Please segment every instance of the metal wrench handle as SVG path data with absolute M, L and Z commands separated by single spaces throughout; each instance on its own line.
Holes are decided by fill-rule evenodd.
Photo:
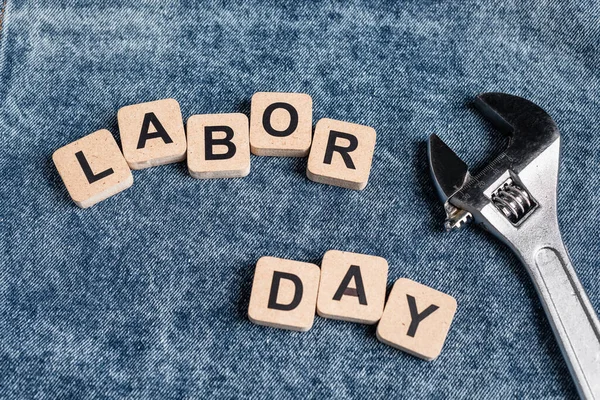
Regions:
M 537 290 L 543 306 L 571 373 L 575 378 L 577 388 L 582 398 L 587 399 L 600 399 L 600 322 L 573 268 L 569 256 L 556 227 L 547 232 L 546 243 L 536 249 L 530 248 L 524 253 L 517 249 L 527 268 Z

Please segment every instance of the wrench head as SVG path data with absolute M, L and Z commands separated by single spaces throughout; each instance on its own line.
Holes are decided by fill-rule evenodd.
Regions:
M 475 98 L 475 105 L 484 117 L 490 121 L 498 130 L 509 136 L 508 146 L 498 157 L 476 175 L 472 176 L 468 171 L 467 165 L 436 135 L 430 136 L 428 144 L 428 152 L 430 169 L 434 182 L 447 213 L 446 228 L 460 227 L 470 217 L 481 223 L 489 222 L 486 215 L 490 215 L 489 208 L 485 214 L 481 211 L 491 204 L 496 206 L 496 210 L 513 226 L 518 227 L 539 205 L 535 198 L 555 201 L 556 181 L 558 170 L 558 149 L 559 133 L 556 123 L 542 108 L 524 98 L 502 93 L 482 93 Z M 537 192 L 532 194 L 522 178 L 528 181 L 532 175 L 544 181 L 544 185 L 540 185 L 536 182 L 530 186 Z
M 432 177 L 440 198 L 445 202 L 455 193 L 462 188 L 465 183 L 470 177 L 467 164 L 457 156 L 455 152 L 436 135 L 432 134 L 428 141 L 428 156 L 430 169 Z
M 498 130 L 509 136 L 509 143 L 505 152 L 522 154 L 527 159 L 537 151 L 545 149 L 559 137 L 559 130 L 553 119 L 541 108 L 530 101 L 520 97 L 502 93 L 482 93 L 475 98 L 475 105 L 485 118 L 489 120 Z

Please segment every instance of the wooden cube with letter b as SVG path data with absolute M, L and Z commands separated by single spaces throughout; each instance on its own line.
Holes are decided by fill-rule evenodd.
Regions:
M 321 268 L 321 276 L 317 307 L 318 314 L 323 317 L 350 321 L 368 324 L 375 324 L 380 318 L 383 311 L 385 300 L 388 269 L 388 263 L 384 258 L 368 255 L 334 250 L 330 250 L 323 257 Z
M 86 208 L 130 187 L 133 183 L 133 177 L 130 169 L 111 133 L 107 130 L 99 130 L 65 146 L 55 151 L 52 157 L 58 171 L 72 199 L 79 207 Z
M 311 328 L 314 320 L 320 274 L 320 268 L 314 264 L 271 257 L 262 257 L 257 261 L 248 312 L 249 319 L 254 323 L 284 329 L 306 331 Z
M 141 169 L 181 161 L 186 158 L 186 140 L 182 117 L 178 102 L 173 98 L 126 106 L 118 110 L 117 116 L 123 152 L 125 158 L 132 169 Z
M 246 114 L 236 113 L 220 114 L 194 115 L 188 119 L 187 126 L 188 155 L 187 160 L 189 173 L 195 178 L 201 179 L 214 178 L 228 178 L 243 177 L 249 174 L 250 170 L 249 123 Z
M 380 341 L 416 356 L 428 360 L 433 360 L 440 354 L 447 335 L 457 307 L 456 300 L 451 296 L 411 280 L 402 278 L 396 281 L 388 298 L 383 315 L 377 328 L 377 336 Z
M 333 185 L 355 190 L 362 190 L 367 184 L 370 172 L 376 139 L 376 131 L 371 127 L 330 119 L 320 119 L 316 126 L 307 166 L 307 177 L 316 182 Z

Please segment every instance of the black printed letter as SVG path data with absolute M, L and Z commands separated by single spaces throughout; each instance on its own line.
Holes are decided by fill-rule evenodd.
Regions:
M 421 313 L 418 313 L 415 298 L 412 296 L 407 294 L 407 298 L 411 315 L 411 323 L 408 330 L 407 335 L 413 337 L 415 336 L 419 323 L 439 308 L 439 307 L 435 305 L 431 305 Z
M 235 144 L 231 142 L 234 133 L 231 127 L 227 126 L 205 126 L 205 160 L 220 160 L 232 158 L 236 152 L 236 148 Z M 222 154 L 215 154 L 212 147 L 217 145 L 222 145 L 227 147 L 227 152 Z M 225 139 L 213 139 L 213 132 L 225 132 Z
M 268 308 L 278 310 L 289 311 L 295 309 L 299 305 L 303 295 L 303 287 L 302 282 L 299 277 L 293 274 L 275 271 L 273 276 L 268 303 Z M 295 293 L 292 302 L 288 304 L 283 304 L 277 303 L 277 300 L 279 289 L 281 279 L 287 279 L 293 282 L 295 287 Z
M 352 265 L 348 270 L 336 292 L 333 299 L 339 301 L 343 295 L 346 295 L 358 297 L 360 305 L 367 305 L 367 301 L 364 288 L 362 277 L 359 266 Z M 353 277 L 355 281 L 356 289 L 347 288 Z
M 172 143 L 173 141 L 168 134 L 160 122 L 157 118 L 154 113 L 150 112 L 145 114 L 138 143 L 137 148 L 138 149 L 144 148 L 147 139 L 160 138 L 167 144 Z M 150 133 L 148 132 L 150 123 L 154 126 L 156 132 Z
M 338 152 L 342 157 L 345 164 L 348 169 L 356 169 L 352 159 L 349 154 L 351 152 L 355 150 L 358 146 L 358 139 L 353 135 L 346 133 L 331 130 L 330 132 L 323 162 L 326 164 L 331 164 L 332 160 L 333 152 Z M 349 141 L 349 147 L 343 147 L 336 145 L 336 139 L 338 138 L 345 139 Z
M 266 132 L 273 136 L 280 137 L 284 137 L 288 136 L 293 133 L 296 129 L 298 124 L 298 114 L 296 109 L 291 105 L 287 103 L 281 102 L 277 102 L 268 106 L 264 111 L 262 120 L 263 126 Z M 274 110 L 280 108 L 284 108 L 290 115 L 290 122 L 288 128 L 282 131 L 277 130 L 272 127 L 271 122 L 271 116 Z
M 83 152 L 79 150 L 75 155 L 89 183 L 91 184 L 108 176 L 114 173 L 112 168 L 107 169 L 97 174 L 94 174 Z

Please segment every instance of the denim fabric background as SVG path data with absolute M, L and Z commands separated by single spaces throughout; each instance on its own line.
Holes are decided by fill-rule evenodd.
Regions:
M 482 230 L 472 228 L 456 233 L 442 232 L 444 214 L 428 174 L 425 139 L 435 131 L 475 168 L 483 166 L 506 143 L 468 104 L 479 91 L 502 91 L 524 96 L 544 107 L 556 119 L 563 136 L 559 202 L 560 222 L 573 262 L 596 310 L 600 311 L 599 243 L 600 191 L 599 3 L 594 1 L 483 1 L 331 2 L 214 2 L 122 0 L 35 1 L 7 0 L 0 46 L 0 235 L 0 396 L 4 398 L 293 398 L 574 398 L 575 389 L 529 278 L 516 257 Z M 309 93 L 314 99 L 314 122 L 325 116 L 373 126 L 378 134 L 370 181 L 365 191 L 357 192 L 310 182 L 305 175 L 306 159 L 253 157 L 251 174 L 245 179 L 200 181 L 189 177 L 185 163 L 134 171 L 134 187 L 85 211 L 72 203 L 51 161 L 52 151 L 93 131 L 108 127 L 118 139 L 116 112 L 121 106 L 173 96 L 180 102 L 184 119 L 195 113 L 248 112 L 250 96 L 257 91 L 293 91 Z M 328 248 L 380 255 L 390 261 L 389 285 L 406 276 L 455 296 L 460 307 L 441 356 L 431 364 L 377 342 L 374 327 L 318 318 L 307 334 L 254 326 L 246 316 L 255 261 L 264 254 L 317 263 Z

